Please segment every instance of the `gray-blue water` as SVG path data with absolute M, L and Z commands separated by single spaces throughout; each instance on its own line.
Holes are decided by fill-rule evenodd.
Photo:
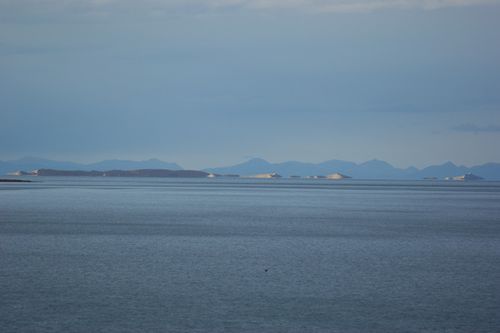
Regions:
M 409 182 L 210 179 L 205 180 L 69 178 L 34 178 L 40 182 L 24 184 L 0 184 L 0 332 L 390 332 L 500 332 L 500 183 Z

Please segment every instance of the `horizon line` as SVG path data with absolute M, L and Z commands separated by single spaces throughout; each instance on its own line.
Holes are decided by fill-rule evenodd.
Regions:
M 236 165 L 243 164 L 253 160 L 261 160 L 270 164 L 280 164 L 292 162 L 312 164 L 314 165 L 332 161 L 336 161 L 352 163 L 359 165 L 374 161 L 378 161 L 386 163 L 395 168 L 403 170 L 414 168 L 420 170 L 433 166 L 441 166 L 450 163 L 457 167 L 462 167 L 471 168 L 488 164 L 500 164 L 500 161 L 490 161 L 482 163 L 475 162 L 474 164 L 469 165 L 456 163 L 450 160 L 447 160 L 443 162 L 431 163 L 421 167 L 410 165 L 406 167 L 401 167 L 380 158 L 375 158 L 364 160 L 361 162 L 357 162 L 349 160 L 333 158 L 323 160 L 316 162 L 305 161 L 294 159 L 290 159 L 277 162 L 272 162 L 267 159 L 260 157 L 250 157 L 239 162 L 229 163 L 225 165 L 196 168 L 185 168 L 182 164 L 175 161 L 164 160 L 156 157 L 136 159 L 118 158 L 101 159 L 90 162 L 80 162 L 68 159 L 50 158 L 37 156 L 27 155 L 25 156 L 16 158 L 0 159 L 0 163 L 7 162 L 17 162 L 26 159 L 43 160 L 52 162 L 69 163 L 85 165 L 89 165 L 109 161 L 138 162 L 158 161 L 163 163 L 174 164 L 185 170 L 202 170 L 232 167 Z

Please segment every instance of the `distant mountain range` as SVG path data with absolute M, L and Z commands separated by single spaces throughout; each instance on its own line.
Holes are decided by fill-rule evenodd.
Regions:
M 228 174 L 251 175 L 275 172 L 285 177 L 294 176 L 303 176 L 326 175 L 338 172 L 357 179 L 420 179 L 428 177 L 435 177 L 441 179 L 445 177 L 456 176 L 472 173 L 488 180 L 500 180 L 500 163 L 488 163 L 471 167 L 458 166 L 450 162 L 439 165 L 435 165 L 420 169 L 413 167 L 403 169 L 397 168 L 386 162 L 376 159 L 357 164 L 353 162 L 338 160 L 331 160 L 319 163 L 310 163 L 294 161 L 290 161 L 279 163 L 272 163 L 260 158 L 254 158 L 242 163 L 232 166 L 203 169 L 203 171 L 218 174 Z M 152 159 L 141 161 L 117 160 L 107 160 L 95 163 L 87 164 L 57 161 L 32 157 L 27 157 L 22 159 L 7 161 L 0 161 L 0 175 L 20 170 L 29 171 L 36 169 L 47 169 L 91 171 L 155 169 L 183 170 L 178 164 L 166 162 L 156 159 Z
M 300 176 L 325 175 L 331 174 L 336 172 L 344 174 L 357 179 L 420 179 L 428 177 L 436 177 L 441 179 L 445 177 L 463 175 L 467 173 L 472 173 L 489 180 L 500 180 L 500 163 L 488 163 L 472 167 L 458 166 L 450 162 L 439 165 L 430 166 L 423 169 L 418 169 L 414 167 L 404 168 L 406 169 L 397 168 L 386 162 L 376 159 L 358 164 L 351 162 L 339 160 L 331 160 L 319 163 L 307 163 L 295 161 L 291 161 L 279 163 L 271 163 L 265 160 L 258 158 L 253 158 L 243 163 L 232 166 L 206 169 L 204 171 L 220 174 L 233 174 L 248 175 L 275 172 L 283 176 L 287 177 L 295 175 Z
M 17 160 L 5 161 L 0 161 L 0 175 L 4 175 L 11 172 L 20 170 L 29 171 L 36 169 L 78 170 L 85 171 L 99 170 L 97 171 L 112 170 L 126 170 L 149 169 L 159 169 L 180 170 L 184 169 L 176 163 L 169 163 L 156 159 L 152 159 L 141 161 L 117 160 L 106 160 L 95 163 L 87 164 L 76 163 L 72 162 L 58 161 L 51 160 L 33 157 L 26 157 Z

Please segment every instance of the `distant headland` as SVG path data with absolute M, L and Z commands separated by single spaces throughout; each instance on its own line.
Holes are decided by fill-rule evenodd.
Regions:
M 73 177 L 77 176 L 98 177 L 157 177 L 180 178 L 205 178 L 209 176 L 209 173 L 203 171 L 189 170 L 179 170 L 157 169 L 120 170 L 98 171 L 66 170 L 44 169 L 38 169 L 28 173 L 23 171 L 19 171 L 24 175 L 39 176 L 69 176 Z

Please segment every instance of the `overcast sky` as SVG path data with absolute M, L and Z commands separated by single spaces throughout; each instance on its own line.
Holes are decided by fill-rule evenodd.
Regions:
M 0 161 L 28 155 L 85 162 L 109 158 L 140 159 L 155 157 L 193 168 L 231 164 L 256 156 L 273 161 L 296 160 L 316 162 L 335 158 L 359 162 L 378 157 L 402 168 L 411 165 L 419 167 L 447 161 L 468 165 L 500 160 L 500 0 L 141 0 L 0 0 Z

